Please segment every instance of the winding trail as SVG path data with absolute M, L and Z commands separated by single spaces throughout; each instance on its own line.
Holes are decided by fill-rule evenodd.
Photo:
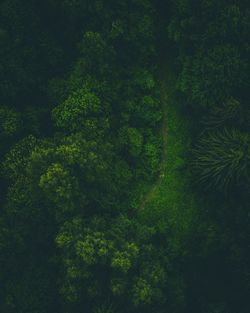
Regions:
M 169 71 L 166 70 L 165 64 L 162 68 L 161 74 L 159 78 L 160 86 L 160 100 L 162 104 L 162 109 L 163 115 L 161 128 L 160 135 L 161 133 L 162 143 L 162 150 L 161 161 L 159 167 L 159 172 L 155 182 L 152 187 L 144 196 L 142 200 L 139 208 L 140 210 L 144 210 L 147 205 L 151 202 L 160 186 L 161 185 L 165 175 L 166 170 L 167 154 L 167 106 L 169 99 L 168 85 L 169 77 Z
M 186 153 L 189 151 L 191 143 L 190 129 L 191 123 L 187 115 L 182 111 L 182 107 L 176 94 L 176 73 L 174 67 L 174 53 L 171 55 L 163 53 L 161 60 L 167 60 L 164 62 L 159 62 L 159 95 L 162 106 L 163 115 L 160 132 L 162 140 L 162 152 L 158 175 L 153 183 L 144 194 L 141 199 L 138 206 L 138 217 L 144 222 L 157 227 L 162 232 L 169 231 L 171 235 L 168 242 L 169 246 L 173 253 L 181 253 L 184 249 L 185 239 L 192 231 L 200 204 L 190 184 L 190 175 L 186 165 Z

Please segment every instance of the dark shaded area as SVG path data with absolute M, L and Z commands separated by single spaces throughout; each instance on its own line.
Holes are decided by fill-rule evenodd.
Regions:
M 2 0 L 0 4 L 0 198 L 0 312 L 11 313 L 89 312 L 94 313 L 199 313 L 246 313 L 250 311 L 248 296 L 250 291 L 249 248 L 250 137 L 249 78 L 250 7 L 247 1 L 211 1 L 177 0 L 173 1 L 121 0 L 46 0 L 38 2 L 34 0 Z M 185 251 L 172 251 L 166 242 L 175 238 L 170 229 L 163 231 L 140 221 L 137 216 L 141 184 L 153 184 L 158 174 L 162 147 L 161 135 L 162 107 L 160 101 L 159 78 L 162 64 L 169 62 L 178 74 L 176 93 L 183 115 L 192 122 L 192 151 L 187 151 L 184 169 L 191 173 L 190 184 L 200 202 L 199 214 L 194 217 L 195 225 L 185 243 Z

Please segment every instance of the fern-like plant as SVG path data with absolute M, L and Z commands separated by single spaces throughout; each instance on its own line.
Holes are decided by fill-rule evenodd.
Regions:
M 243 123 L 244 117 L 243 109 L 241 103 L 237 100 L 231 97 L 229 97 L 226 101 L 221 104 L 221 106 L 216 106 L 212 108 L 210 114 L 203 119 L 202 123 L 205 127 L 206 130 L 218 129 L 219 128 L 229 126 L 236 125 L 239 123 Z
M 223 129 L 225 130 L 211 133 L 208 135 L 201 138 L 193 151 L 194 158 L 192 162 L 193 168 L 197 182 L 207 188 L 215 187 L 216 189 L 226 191 L 233 186 L 249 183 L 250 159 L 250 135 L 234 129 Z

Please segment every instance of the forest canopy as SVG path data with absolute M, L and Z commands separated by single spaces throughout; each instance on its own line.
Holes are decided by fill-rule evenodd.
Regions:
M 0 5 L 0 284 L 0 312 L 5 313 L 196 313 L 249 313 L 250 272 L 249 233 L 250 168 L 250 110 L 249 106 L 250 8 L 248 1 L 241 0 L 168 0 L 61 0 L 1 0 Z

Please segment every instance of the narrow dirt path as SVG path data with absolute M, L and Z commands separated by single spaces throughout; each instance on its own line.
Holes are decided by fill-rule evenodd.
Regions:
M 164 178 L 166 168 L 167 152 L 167 105 L 169 97 L 167 91 L 167 81 L 164 76 L 164 72 L 161 76 L 160 81 L 160 99 L 162 104 L 162 108 L 163 114 L 161 130 L 160 132 L 162 140 L 162 150 L 161 161 L 159 167 L 159 172 L 155 182 L 152 187 L 145 195 L 142 201 L 139 209 L 142 210 L 150 203 L 156 193 Z

